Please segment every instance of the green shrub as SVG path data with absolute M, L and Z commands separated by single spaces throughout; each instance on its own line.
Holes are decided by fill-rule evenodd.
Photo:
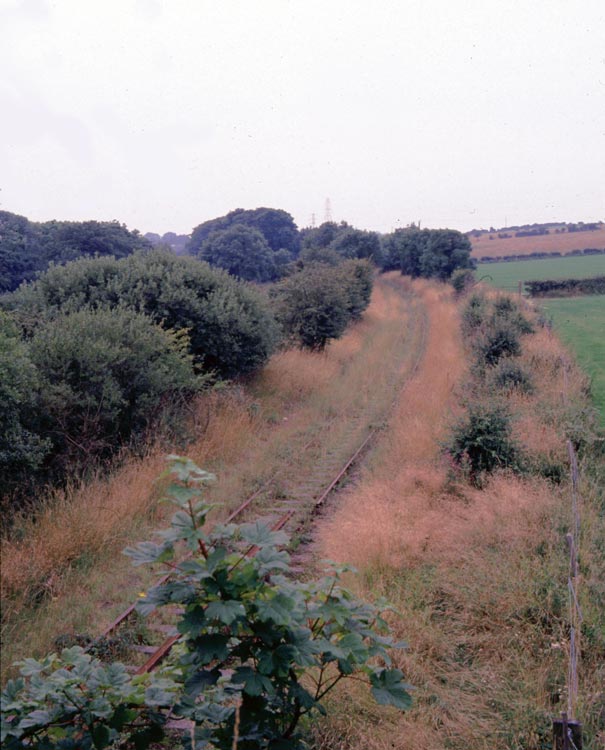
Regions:
M 520 355 L 521 351 L 521 346 L 518 334 L 514 327 L 504 321 L 495 323 L 487 328 L 477 339 L 475 343 L 475 347 L 480 361 L 488 365 L 496 365 L 502 357 L 511 357 Z
M 462 318 L 462 324 L 463 330 L 466 335 L 470 335 L 474 333 L 483 325 L 487 318 L 488 314 L 488 304 L 486 298 L 480 294 L 473 294 L 469 299 L 463 311 Z
M 349 308 L 351 300 L 342 281 L 339 267 L 333 268 L 324 264 L 312 264 L 282 281 L 272 290 L 277 317 L 287 335 L 302 347 L 318 351 L 323 350 L 330 339 L 339 338 L 345 330 L 350 318 Z
M 50 440 L 38 434 L 37 415 L 37 395 L 41 378 L 36 367 L 30 356 L 27 345 L 20 340 L 18 329 L 8 315 L 0 312 L 0 483 L 3 495 L 10 492 L 39 468 L 50 449 Z
M 509 296 L 500 296 L 494 300 L 493 307 L 492 324 L 495 325 L 505 322 L 520 335 L 530 334 L 534 332 L 534 327 L 530 321 L 521 313 L 517 304 Z
M 504 359 L 498 363 L 494 369 L 492 376 L 494 384 L 499 388 L 507 390 L 516 390 L 520 392 L 528 394 L 534 391 L 530 373 L 525 369 L 510 359 Z
M 450 281 L 456 293 L 459 295 L 463 293 L 473 285 L 475 281 L 475 276 L 474 271 L 470 269 L 458 268 L 452 274 Z
M 511 436 L 510 417 L 504 409 L 498 405 L 479 404 L 469 407 L 467 416 L 454 427 L 453 434 L 446 448 L 456 465 L 466 470 L 471 481 L 476 484 L 481 484 L 483 475 L 501 468 L 510 468 L 518 471 L 521 466 L 521 455 Z
M 61 315 L 37 328 L 29 347 L 31 360 L 41 374 L 37 403 L 41 435 L 52 442 L 55 471 L 84 465 L 99 457 L 110 455 L 121 445 L 144 432 L 159 414 L 163 402 L 185 397 L 199 388 L 200 380 L 193 375 L 191 358 L 186 352 L 187 338 L 164 330 L 144 316 L 128 310 L 83 310 L 69 315 Z
M 350 260 L 344 262 L 340 267 L 342 280 L 347 298 L 347 307 L 349 315 L 352 320 L 358 320 L 369 304 L 371 297 L 373 286 L 373 279 L 374 271 L 370 262 L 366 260 Z
M 45 319 L 51 319 L 61 313 L 87 309 L 126 307 L 146 315 L 166 329 L 188 332 L 190 349 L 198 369 L 213 372 L 228 378 L 251 372 L 264 364 L 278 343 L 278 329 L 267 303 L 255 289 L 230 277 L 226 272 L 190 257 L 178 257 L 167 251 L 155 250 L 145 254 L 136 254 L 120 260 L 109 258 L 84 259 L 62 266 L 52 267 L 33 284 L 23 287 L 2 299 L 4 309 L 11 309 L 25 330 L 30 333 Z

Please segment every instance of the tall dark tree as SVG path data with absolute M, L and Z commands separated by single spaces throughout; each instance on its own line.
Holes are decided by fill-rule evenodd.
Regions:
M 283 248 L 296 256 L 300 249 L 300 239 L 298 229 L 292 216 L 284 210 L 262 207 L 251 210 L 238 208 L 224 216 L 204 222 L 196 227 L 193 231 L 188 250 L 191 254 L 199 254 L 203 243 L 214 232 L 226 229 L 238 224 L 255 229 L 261 232 L 271 250 L 276 252 Z
M 337 252 L 344 257 L 352 259 L 367 259 L 371 260 L 378 265 L 381 265 L 382 259 L 382 249 L 380 235 L 375 232 L 361 230 L 350 227 L 345 230 L 338 233 L 334 240 L 330 243 L 329 247 Z
M 419 229 L 416 225 L 403 229 L 398 229 L 384 238 L 385 252 L 383 262 L 383 270 L 390 270 L 397 268 L 404 274 L 414 277 L 435 278 L 442 280 L 448 280 L 455 269 L 462 268 L 471 268 L 473 263 L 470 257 L 471 243 L 467 236 L 456 230 L 442 229 Z
M 257 230 L 241 224 L 235 224 L 228 228 L 211 233 L 203 243 L 198 257 L 214 266 L 220 267 L 232 275 L 248 281 L 265 282 L 276 278 L 277 272 L 275 253 L 271 250 L 262 233 Z
M 151 249 L 151 243 L 136 231 L 129 231 L 126 226 L 115 221 L 109 222 L 88 221 L 80 222 L 51 221 L 42 223 L 30 222 L 27 218 L 0 210 L 0 292 L 13 290 L 24 281 L 30 281 L 40 272 L 46 270 L 51 262 L 62 263 L 84 256 L 110 256 L 121 258 L 139 250 L 143 251 Z

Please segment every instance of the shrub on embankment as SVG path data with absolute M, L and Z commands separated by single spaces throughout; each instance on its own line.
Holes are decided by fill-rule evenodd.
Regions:
M 528 459 L 522 447 L 515 439 L 513 433 L 513 417 L 509 403 L 509 396 L 532 393 L 533 381 L 531 372 L 517 362 L 522 353 L 522 338 L 534 331 L 534 326 L 511 298 L 503 295 L 490 298 L 482 293 L 470 295 L 462 314 L 462 327 L 472 361 L 465 416 L 452 428 L 451 436 L 444 446 L 454 465 L 476 486 L 481 486 L 487 476 L 500 468 L 522 473 L 528 469 Z
M 163 250 L 117 259 L 110 257 L 80 259 L 66 265 L 52 267 L 35 281 L 1 298 L 3 310 L 0 386 L 5 395 L 5 405 L 0 412 L 3 436 L 0 448 L 0 476 L 3 496 L 15 492 L 21 496 L 38 483 L 59 481 L 115 454 L 122 447 L 139 440 L 169 412 L 175 414 L 210 377 L 228 378 L 249 373 L 263 365 L 278 344 L 279 329 L 268 303 L 258 291 L 192 258 L 179 258 Z
M 596 276 L 591 278 L 579 279 L 532 280 L 525 282 L 525 287 L 530 296 L 535 297 L 555 297 L 605 294 L 605 276 Z

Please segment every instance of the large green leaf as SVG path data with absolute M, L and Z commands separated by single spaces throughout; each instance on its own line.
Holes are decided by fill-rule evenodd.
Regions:
M 412 687 L 403 681 L 403 675 L 401 671 L 397 669 L 387 669 L 370 676 L 372 694 L 378 703 L 382 705 L 390 705 L 403 710 L 409 709 L 412 703 L 412 699 L 408 691 Z
M 224 624 L 229 625 L 239 617 L 245 616 L 245 609 L 243 603 L 233 600 L 219 600 L 210 603 L 206 609 L 206 617 L 210 620 L 218 620 Z

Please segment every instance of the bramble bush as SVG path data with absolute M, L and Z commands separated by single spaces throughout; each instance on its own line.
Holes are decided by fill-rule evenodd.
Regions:
M 194 722 L 186 742 L 195 750 L 204 748 L 254 750 L 296 750 L 304 747 L 304 725 L 315 713 L 324 713 L 323 699 L 338 683 L 349 678 L 365 680 L 378 703 L 406 710 L 412 701 L 401 671 L 392 667 L 389 650 L 403 646 L 392 641 L 383 613 L 389 607 L 382 601 L 373 606 L 357 600 L 339 584 L 343 568 L 333 567 L 331 574 L 317 581 L 295 581 L 291 575 L 286 536 L 261 523 L 216 525 L 208 532 L 205 524 L 211 507 L 203 499 L 203 487 L 214 478 L 187 459 L 172 455 L 167 499 L 177 507 L 170 528 L 159 533 L 159 541 L 142 543 L 126 551 L 136 564 L 164 565 L 173 575 L 165 582 L 150 590 L 137 606 L 143 615 L 169 603 L 178 603 L 184 611 L 177 626 L 182 638 L 173 662 L 147 677 L 131 677 L 120 664 L 103 665 L 75 647 L 41 661 L 22 661 L 21 678 L 9 682 L 2 697 L 2 741 L 7 748 L 102 748 L 113 746 L 144 748 L 162 739 L 166 711 Z M 176 560 L 185 547 L 191 556 Z

